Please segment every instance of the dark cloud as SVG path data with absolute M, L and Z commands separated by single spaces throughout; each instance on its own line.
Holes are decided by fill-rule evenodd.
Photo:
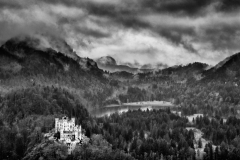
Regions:
M 88 3 L 86 6 L 87 11 L 91 14 L 97 15 L 99 16 L 103 16 L 107 17 L 112 18 L 113 21 L 118 23 L 127 27 L 139 28 L 140 27 L 148 27 L 150 26 L 146 23 L 140 21 L 135 17 L 141 12 L 139 8 L 132 7 L 128 6 L 119 8 L 119 6 L 114 6 L 110 4 L 106 5 L 107 4 L 102 4 Z M 135 4 L 130 4 L 133 5 Z
M 22 8 L 21 2 L 20 4 L 18 1 L 10 0 L 1 0 L 0 3 L 0 9 L 5 8 L 12 8 L 17 9 L 18 8 Z
M 82 0 L 34 0 L 32 1 L 37 1 L 44 2 L 48 4 L 60 4 L 71 7 L 76 6 L 74 7 L 79 6 L 80 6 L 82 3 L 83 5 Z
M 95 50 L 103 53 L 108 49 L 108 54 L 121 54 L 121 52 L 126 52 L 130 54 L 129 58 L 136 59 L 138 54 L 145 57 L 149 56 L 148 61 L 153 55 L 161 58 L 160 53 L 165 59 L 169 58 L 167 53 L 172 54 L 174 47 L 180 53 L 179 57 L 186 55 L 194 60 L 196 56 L 203 61 L 208 59 L 207 53 L 213 54 L 216 52 L 224 54 L 222 51 L 234 52 L 240 50 L 238 43 L 240 40 L 240 0 L 0 0 L 0 43 L 5 40 L 20 33 L 33 33 L 38 32 L 63 37 L 65 37 L 76 47 L 80 45 L 91 51 L 95 51 L 93 47 L 100 47 Z M 140 40 L 131 47 L 124 43 L 124 37 L 131 43 Z M 141 36 L 138 35 L 136 40 L 129 39 L 128 35 L 134 36 L 139 33 Z M 182 61 L 176 59 L 172 59 L 179 63 L 184 61 L 184 57 Z M 159 41 L 163 44 L 161 49 L 158 45 Z M 118 36 L 121 32 L 122 36 Z M 147 42 L 149 38 L 151 42 Z M 192 54 L 195 56 L 188 56 Z
M 238 0 L 221 0 L 220 3 L 222 5 L 219 6 L 219 10 L 226 11 L 233 11 L 239 9 L 240 5 L 240 1 Z
M 90 36 L 96 38 L 106 38 L 111 36 L 111 35 L 110 33 L 106 33 L 101 31 L 96 30 L 87 28 L 78 28 L 80 27 L 76 28 L 76 30 L 77 32 L 82 34 L 86 36 Z
M 173 27 L 160 29 L 159 28 L 157 32 L 162 36 L 169 40 L 177 45 L 183 45 L 183 47 L 193 53 L 198 53 L 197 50 L 195 50 L 193 46 L 189 43 L 184 40 L 184 36 L 196 36 L 196 34 L 193 27 L 191 27 L 181 28 L 181 26 L 179 27 L 175 26 Z
M 218 26 L 214 26 L 211 28 L 207 28 L 201 40 L 204 41 L 212 42 L 213 48 L 215 50 L 224 50 L 228 49 L 239 50 L 240 30 L 239 26 L 222 25 Z
M 160 35 L 164 37 L 172 42 L 177 45 L 182 45 L 184 48 L 193 53 L 199 53 L 192 44 L 184 40 L 184 37 L 187 36 L 194 37 L 195 41 L 200 41 L 204 40 L 212 44 L 214 50 L 215 49 L 229 48 L 239 49 L 235 43 L 236 34 L 232 34 L 232 32 L 237 32 L 236 27 L 232 26 L 228 26 L 226 31 L 223 26 L 223 28 L 219 28 L 213 31 L 211 24 L 208 26 L 199 26 L 204 28 L 206 32 L 211 31 L 211 33 L 206 33 L 203 39 L 196 40 L 196 37 L 203 37 L 196 32 L 196 28 L 198 24 L 190 26 L 174 24 L 174 21 L 172 26 L 162 27 L 153 27 L 148 23 L 144 21 L 139 20 L 139 16 L 151 13 L 166 14 L 170 16 L 177 17 L 181 20 L 182 18 L 189 17 L 202 18 L 206 17 L 213 12 L 227 14 L 226 12 L 231 11 L 231 12 L 236 11 L 240 5 L 240 0 L 166 0 L 143 0 L 137 1 L 129 0 L 127 5 L 122 5 L 128 1 L 122 1 L 123 4 L 119 5 L 105 4 L 87 3 L 86 7 L 88 12 L 92 14 L 97 15 L 105 16 L 110 18 L 117 23 L 126 27 L 130 27 L 135 29 L 142 28 L 147 28 L 156 32 Z M 232 44 L 227 44 L 227 42 L 233 42 Z M 163 19 L 163 24 L 165 23 Z
M 163 12 L 172 13 L 185 14 L 190 15 L 198 13 L 203 8 L 209 5 L 214 1 L 210 0 L 143 0 L 143 7 L 146 7 L 152 10 L 154 10 L 158 12 L 165 13 Z

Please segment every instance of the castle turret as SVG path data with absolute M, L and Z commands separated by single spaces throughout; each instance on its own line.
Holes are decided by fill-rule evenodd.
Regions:
M 59 122 L 59 118 L 55 118 L 55 132 L 56 134 L 59 130 L 59 125 L 58 127 Z
M 79 132 L 78 130 L 79 135 L 79 139 L 82 139 L 82 135 L 81 132 L 82 134 L 81 129 L 81 124 L 79 127 Z
M 72 123 L 76 124 L 75 123 L 75 118 L 71 118 Z

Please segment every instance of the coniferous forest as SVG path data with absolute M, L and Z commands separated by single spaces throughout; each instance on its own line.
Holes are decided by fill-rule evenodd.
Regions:
M 186 127 L 195 127 L 202 130 L 205 138 L 210 140 L 204 149 L 205 152 L 204 159 L 210 160 L 227 159 L 233 160 L 238 159 L 240 150 L 239 145 L 240 138 L 238 137 L 240 130 L 239 120 L 234 117 L 229 117 L 225 123 L 222 118 L 209 120 L 207 117 L 198 117 L 190 124 L 187 118 L 183 118 L 171 113 L 169 109 L 164 110 L 140 111 L 142 110 L 129 111 L 120 115 L 115 113 L 109 117 L 95 118 L 91 117 L 83 107 L 75 102 L 70 103 L 72 99 L 65 94 L 62 95 L 61 101 L 67 103 L 71 107 L 72 111 L 65 111 L 70 116 L 75 114 L 78 122 L 82 124 L 86 136 L 91 137 L 89 144 L 85 144 L 76 148 L 71 156 L 67 155 L 66 148 L 62 145 L 56 144 L 44 138 L 42 135 L 52 129 L 54 125 L 54 117 L 58 117 L 62 115 L 59 110 L 64 109 L 58 106 L 58 99 L 54 108 L 49 107 L 47 110 L 31 111 L 31 106 L 17 110 L 15 108 L 11 108 L 4 110 L 4 114 L 1 114 L 1 155 L 4 159 L 8 158 L 17 159 L 21 158 L 28 159 L 38 159 L 41 157 L 45 159 L 154 159 L 196 159 L 198 152 L 196 152 L 194 143 L 197 143 L 197 148 L 201 148 L 201 142 L 195 142 L 193 129 L 187 130 Z M 10 113 L 16 113 L 11 118 Z M 214 150 L 212 146 L 213 144 L 217 146 Z M 52 94 L 57 93 L 56 89 Z

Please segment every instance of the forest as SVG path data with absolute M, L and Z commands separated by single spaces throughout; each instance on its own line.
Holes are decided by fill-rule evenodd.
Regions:
M 119 148 L 130 154 L 132 156 L 137 159 L 195 159 L 197 152 L 195 149 L 202 147 L 200 142 L 195 142 L 193 130 L 186 130 L 186 127 L 195 127 L 200 129 L 204 134 L 204 138 L 209 139 L 209 144 L 206 145 L 204 149 L 205 152 L 204 159 L 209 160 L 221 160 L 230 159 L 232 160 L 240 158 L 240 154 L 239 135 L 240 131 L 239 120 L 234 117 L 229 117 L 224 124 L 222 118 L 209 120 L 207 117 L 198 117 L 191 125 L 186 118 L 177 116 L 171 113 L 169 109 L 167 110 L 139 111 L 129 111 L 121 115 L 115 114 L 111 116 L 98 119 L 99 122 L 103 124 L 103 135 L 109 143 L 113 144 L 113 148 Z M 212 145 L 217 145 L 216 149 L 213 151 Z M 197 148 L 194 147 L 194 143 L 198 144 Z
M 165 81 L 158 78 L 156 79 L 151 78 L 149 83 L 147 78 L 142 80 L 136 81 L 129 85 L 125 93 L 120 93 L 117 98 L 123 103 L 129 102 L 148 101 L 156 100 L 161 101 L 168 101 L 173 103 L 176 105 L 181 106 L 181 110 L 184 115 L 190 115 L 198 113 L 203 113 L 209 116 L 213 116 L 217 115 L 225 117 L 237 115 L 237 112 L 240 108 L 240 100 L 238 95 L 240 94 L 240 90 L 236 83 L 230 82 L 226 83 L 220 82 L 210 82 L 206 84 L 204 83 L 196 82 L 192 84 L 180 84 L 170 80 Z
M 95 77 L 85 75 L 81 81 L 86 84 L 79 86 L 77 81 L 66 81 L 73 78 L 67 75 L 65 77 L 59 76 L 51 79 L 64 85 L 61 87 L 54 85 L 43 85 L 34 81 L 27 88 L 23 87 L 19 89 L 6 94 L 0 97 L 0 130 L 1 134 L 0 143 L 0 156 L 4 159 L 38 159 L 41 157 L 44 159 L 149 159 L 195 159 L 198 154 L 194 144 L 199 142 L 194 141 L 194 132 L 186 130 L 186 127 L 195 127 L 201 130 L 204 134 L 204 138 L 211 142 L 204 148 L 205 154 L 204 159 L 211 160 L 239 159 L 240 152 L 239 139 L 240 130 L 239 125 L 239 120 L 236 118 L 239 104 L 238 94 L 240 90 L 233 83 L 213 82 L 208 82 L 208 85 L 199 83 L 191 84 L 180 84 L 174 81 L 169 80 L 169 77 L 165 80 L 161 78 L 142 78 L 144 79 L 128 82 L 120 82 L 116 80 L 106 85 L 106 78 L 101 82 L 95 80 Z M 119 103 L 118 99 L 121 103 L 151 100 L 161 100 L 170 101 L 178 106 L 183 116 L 191 115 L 197 113 L 203 113 L 205 117 L 200 117 L 194 120 L 194 124 L 189 124 L 186 118 L 177 116 L 173 114 L 168 110 L 160 111 L 130 111 L 121 115 L 115 114 L 109 117 L 97 118 L 91 117 L 89 113 L 89 109 L 100 107 L 107 104 Z M 63 115 L 73 116 L 77 118 L 77 123 L 81 124 L 85 131 L 85 135 L 92 139 L 89 144 L 77 148 L 71 156 L 67 155 L 66 149 L 63 145 L 55 144 L 44 139 L 43 134 L 51 130 L 54 126 L 54 119 Z M 116 98 L 105 100 L 114 91 L 122 90 L 127 92 L 121 92 Z M 85 90 L 80 99 L 78 90 L 73 90 L 66 86 L 71 86 Z M 223 123 L 223 117 L 227 118 L 227 122 Z M 84 77 L 90 78 L 91 83 Z M 62 151 L 56 154 L 56 150 Z M 40 79 L 48 80 L 45 77 Z M 6 79 L 3 83 L 8 83 Z M 99 86 L 97 89 L 93 86 Z M 218 146 L 215 148 L 211 146 Z
M 197 143 L 199 148 L 201 142 L 195 142 L 193 130 L 187 130 L 186 127 L 195 127 L 201 130 L 204 134 L 204 138 L 208 139 L 211 142 L 205 146 L 204 150 L 206 153 L 203 158 L 207 160 L 228 159 L 233 160 L 239 158 L 240 147 L 239 143 L 240 139 L 238 136 L 240 132 L 239 120 L 234 117 L 229 117 L 225 124 L 220 116 L 210 120 L 206 116 L 196 118 L 193 124 L 189 123 L 186 117 L 180 117 L 170 112 L 170 109 L 163 110 L 143 111 L 139 110 L 133 111 L 129 111 L 120 115 L 116 113 L 108 117 L 96 118 L 90 116 L 88 112 L 81 103 L 70 94 L 63 89 L 48 87 L 50 88 L 37 88 L 27 89 L 1 98 L 0 104 L 0 130 L 1 134 L 0 143 L 0 156 L 4 159 L 23 159 L 27 160 L 43 158 L 44 159 L 90 159 L 94 160 L 101 159 L 147 159 L 151 160 L 164 159 L 196 159 L 197 152 L 194 144 Z M 90 142 L 76 148 L 71 156 L 67 155 L 67 147 L 61 144 L 57 144 L 45 139 L 43 135 L 53 129 L 54 125 L 54 118 L 64 115 L 73 116 L 77 118 L 77 123 L 82 125 L 85 135 L 90 138 Z M 215 145 L 218 147 L 214 150 L 212 146 Z

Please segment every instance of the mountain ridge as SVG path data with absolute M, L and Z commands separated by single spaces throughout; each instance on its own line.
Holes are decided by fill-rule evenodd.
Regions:
M 116 60 L 113 57 L 109 56 L 103 56 L 105 57 L 101 57 L 97 59 L 96 60 L 96 61 L 99 67 L 100 68 L 102 69 L 113 73 L 114 72 L 121 72 L 123 71 L 128 72 L 134 74 L 143 72 L 150 72 L 156 70 L 156 68 L 154 68 L 149 64 L 144 65 L 140 67 L 135 67 L 125 64 L 117 64 Z
M 110 94 L 112 89 L 108 84 L 108 80 L 104 76 L 103 70 L 99 69 L 95 61 L 91 60 L 93 59 L 79 57 L 75 58 L 70 57 L 64 53 L 58 52 L 50 48 L 47 48 L 43 50 L 31 45 L 26 41 L 13 41 L 12 38 L 0 47 L 0 76 L 1 88 L 0 94 L 2 95 L 26 88 L 37 86 L 48 87 L 52 86 L 58 88 L 63 88 L 72 94 L 78 95 L 79 100 L 83 102 L 84 105 L 89 111 L 94 108 L 100 107 L 105 98 Z M 97 96 L 99 93 L 101 96 L 94 99 L 93 97 Z M 106 91 L 106 93 L 102 93 Z
M 210 69 L 203 72 L 203 76 L 204 75 L 206 80 L 215 80 L 213 79 L 220 81 L 218 80 L 227 81 L 234 81 L 234 79 L 236 79 L 240 78 L 240 73 L 239 69 L 240 65 L 240 52 L 239 52 L 225 58 L 224 60 L 220 62 L 216 65 Z

